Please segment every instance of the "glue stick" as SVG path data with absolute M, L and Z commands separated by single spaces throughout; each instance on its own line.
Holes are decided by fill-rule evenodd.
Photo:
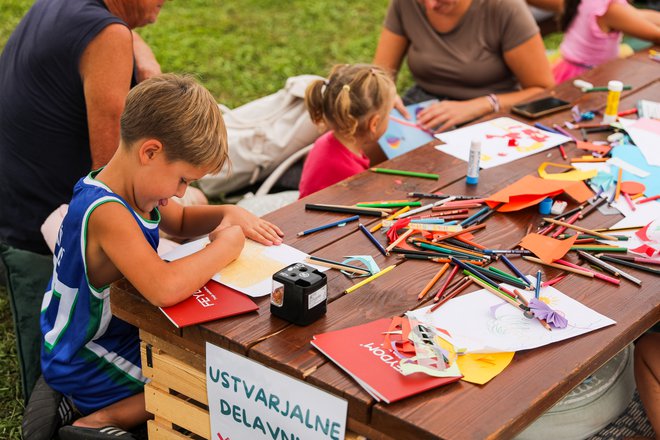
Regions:
M 469 153 L 468 167 L 466 181 L 467 184 L 474 185 L 478 183 L 481 148 L 481 142 L 478 140 L 472 140 Z
M 610 124 L 616 121 L 620 96 L 623 89 L 623 83 L 620 81 L 613 80 L 608 82 L 608 94 L 606 107 L 605 112 L 603 118 L 603 124 Z

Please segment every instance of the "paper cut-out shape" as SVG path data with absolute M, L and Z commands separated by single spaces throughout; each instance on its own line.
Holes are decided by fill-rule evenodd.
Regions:
M 524 237 L 520 244 L 520 246 L 531 251 L 536 255 L 545 263 L 551 263 L 556 260 L 562 258 L 570 249 L 577 238 L 577 233 L 567 239 L 560 240 L 534 233 L 531 233 Z
M 609 153 L 611 147 L 603 145 L 598 145 L 590 142 L 578 141 L 576 143 L 578 149 L 596 152 L 603 155 Z
M 630 195 L 634 195 L 644 193 L 645 189 L 645 185 L 639 182 L 631 181 L 623 181 L 621 184 L 621 191 Z
M 543 162 L 537 170 L 540 177 L 544 179 L 567 181 L 581 181 L 592 178 L 597 175 L 598 171 L 594 169 L 585 171 L 576 169 L 572 166 L 563 164 L 548 162 Z M 568 172 L 556 173 L 549 173 L 545 170 L 550 166 L 558 168 L 573 170 Z
M 510 363 L 514 356 L 515 352 L 502 352 L 500 353 L 489 353 L 469 354 L 463 355 L 458 357 L 457 362 L 458 367 L 463 375 L 464 381 L 481 385 L 485 384 L 502 372 Z
M 566 328 L 568 324 L 568 320 L 562 315 L 558 312 L 554 310 L 550 307 L 544 302 L 535 298 L 532 298 L 529 304 L 531 310 L 536 318 L 544 320 L 551 326 L 555 328 L 561 329 Z
M 546 197 L 553 197 L 564 192 L 579 203 L 581 203 L 593 196 L 593 192 L 587 187 L 585 183 L 580 181 L 576 182 L 543 179 L 535 176 L 528 175 L 492 195 L 486 199 L 489 206 L 493 207 L 500 203 L 505 203 L 497 210 L 501 212 L 516 211 L 537 204 Z

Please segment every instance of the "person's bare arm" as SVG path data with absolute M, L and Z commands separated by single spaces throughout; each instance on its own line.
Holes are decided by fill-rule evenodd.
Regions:
M 202 286 L 216 273 L 239 256 L 243 247 L 245 238 L 239 226 L 229 226 L 216 233 L 210 244 L 200 251 L 192 255 L 169 263 L 162 260 L 148 243 L 134 218 L 122 204 L 111 202 L 97 207 L 91 215 L 88 225 L 88 238 L 86 251 L 88 276 L 94 285 L 104 284 L 113 281 L 122 276 L 126 277 L 149 302 L 160 307 L 171 306 L 185 299 Z
M 563 9 L 563 0 L 526 0 L 529 5 L 542 9 L 550 11 L 557 13 L 561 13 Z
M 81 58 L 79 69 L 83 84 L 86 106 L 92 164 L 92 170 L 106 165 L 118 147 L 120 136 L 119 121 L 130 86 L 133 68 L 133 48 L 131 31 L 123 25 L 117 24 L 111 24 L 99 33 L 88 45 Z
M 644 40 L 660 43 L 660 13 L 648 10 L 645 11 L 639 10 L 627 4 L 611 3 L 605 14 L 601 17 L 600 22 L 604 23 L 609 29 L 620 31 L 628 35 Z
M 136 31 L 132 31 L 133 41 L 133 54 L 134 52 L 138 83 L 148 78 L 161 74 L 161 68 L 153 52 L 149 46 Z
M 395 82 L 404 57 L 407 51 L 410 42 L 404 37 L 394 33 L 383 27 L 379 40 L 373 62 L 374 64 L 383 68 L 391 75 L 394 82 Z M 399 95 L 395 99 L 395 108 L 405 117 L 409 119 L 409 115 Z
M 501 111 L 507 111 L 516 103 L 524 101 L 547 88 L 553 86 L 554 82 L 546 56 L 543 41 L 538 33 L 530 39 L 516 47 L 504 53 L 504 61 L 518 80 L 521 86 L 521 90 L 509 93 L 497 95 Z M 493 111 L 493 107 L 485 96 L 463 101 L 441 101 L 428 107 L 418 115 L 418 121 L 423 127 L 430 129 L 437 127 L 436 132 L 444 131 L 456 125 L 461 124 L 485 115 Z

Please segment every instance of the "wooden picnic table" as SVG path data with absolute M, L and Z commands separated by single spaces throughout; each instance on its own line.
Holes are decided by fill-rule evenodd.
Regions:
M 348 428 L 371 439 L 476 439 L 513 437 L 608 360 L 660 320 L 660 292 L 652 275 L 631 269 L 631 273 L 643 280 L 641 288 L 623 279 L 620 286 L 572 275 L 558 283 L 557 289 L 616 321 L 616 325 L 537 349 L 519 352 L 505 371 L 484 386 L 459 381 L 392 404 L 378 403 L 343 371 L 309 344 L 313 335 L 393 316 L 429 303 L 417 301 L 417 295 L 439 268 L 432 262 L 402 260 L 394 270 L 349 295 L 341 293 L 354 282 L 335 270 L 328 271 L 328 313 L 310 326 L 299 327 L 270 315 L 269 297 L 257 298 L 258 312 L 177 330 L 157 308 L 147 303 L 126 280 L 114 284 L 111 289 L 112 313 L 140 328 L 144 351 L 150 358 L 143 358 L 143 369 L 156 376 L 160 368 L 152 360 L 152 350 L 177 360 L 179 371 L 190 369 L 196 379 L 186 386 L 158 377 L 147 391 L 161 397 L 175 394 L 193 399 L 202 412 L 194 423 L 209 423 L 204 417 L 205 391 L 201 392 L 206 341 L 246 356 L 269 367 L 319 387 L 348 400 Z M 434 149 L 437 140 L 380 165 L 387 168 L 404 169 L 440 174 L 439 181 L 364 172 L 265 216 L 284 230 L 286 243 L 307 253 L 340 261 L 344 255 L 372 255 L 381 268 L 399 260 L 395 255 L 384 258 L 352 224 L 299 238 L 297 232 L 344 217 L 340 214 L 304 210 L 304 203 L 352 204 L 364 200 L 404 199 L 408 192 L 441 191 L 448 194 L 489 195 L 528 174 L 534 174 L 542 162 L 566 163 L 556 148 L 480 172 L 479 185 L 471 186 L 465 184 L 466 163 Z M 618 78 L 634 88 L 623 92 L 620 109 L 632 108 L 639 99 L 660 100 L 660 65 L 641 53 L 624 60 L 615 60 L 586 73 L 582 78 L 596 85 L 606 85 L 609 80 Z M 492 248 L 512 248 L 525 234 L 528 224 L 537 225 L 541 217 L 535 207 L 516 212 L 492 215 L 485 229 L 475 234 L 475 241 Z M 174 410 L 168 411 L 147 397 L 147 409 L 157 414 L 149 426 L 150 438 L 168 438 L 175 424 L 205 437 L 209 427 L 186 426 Z M 577 103 L 582 110 L 603 109 L 607 93 L 583 93 L 569 83 L 555 86 L 548 94 Z M 579 224 L 586 227 L 608 227 L 620 220 L 620 215 L 606 216 L 596 212 Z M 517 259 L 516 264 L 523 272 L 532 273 L 541 268 L 545 280 L 559 275 L 559 271 Z M 560 123 L 571 118 L 567 110 L 538 120 L 544 124 Z M 565 149 L 570 157 L 584 155 L 571 142 Z M 367 227 L 378 221 L 375 217 L 360 218 Z M 567 258 L 577 263 L 575 256 L 569 254 Z M 535 122 L 512 116 L 529 124 Z M 384 235 L 376 234 L 384 244 Z

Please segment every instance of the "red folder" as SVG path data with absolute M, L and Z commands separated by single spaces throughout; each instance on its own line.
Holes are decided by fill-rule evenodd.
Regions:
M 258 306 L 247 296 L 235 290 L 211 280 L 207 284 L 187 299 L 173 306 L 160 308 L 169 320 L 178 328 L 184 327 L 253 311 L 258 309 Z
M 442 385 L 457 381 L 463 376 L 438 378 L 421 373 L 416 373 L 406 376 L 402 375 L 397 369 L 398 357 L 391 349 L 383 346 L 384 334 L 388 329 L 391 319 L 384 318 L 366 324 L 326 333 L 315 336 L 311 344 L 315 347 L 350 375 L 368 392 L 377 400 L 391 403 L 402 399 Z

